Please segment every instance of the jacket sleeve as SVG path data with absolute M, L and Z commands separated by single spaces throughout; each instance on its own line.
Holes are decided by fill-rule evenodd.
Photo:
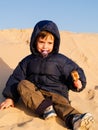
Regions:
M 9 78 L 4 89 L 2 93 L 5 98 L 9 98 L 13 99 L 14 102 L 17 102 L 19 98 L 19 95 L 17 90 L 17 86 L 20 81 L 24 79 L 25 79 L 26 75 L 26 63 L 25 65 L 23 61 L 21 62 L 20 62 L 13 72 L 13 73 Z
M 66 83 L 68 87 L 68 89 L 72 89 L 70 90 L 75 91 L 79 92 L 83 90 L 86 86 L 86 77 L 84 71 L 80 66 L 70 59 L 67 59 L 65 64 L 64 67 L 64 72 L 66 79 Z M 72 70 L 73 72 L 74 70 L 78 72 L 79 76 L 79 80 L 80 80 L 82 84 L 82 88 L 78 90 L 75 86 L 74 88 L 73 80 L 71 74 Z

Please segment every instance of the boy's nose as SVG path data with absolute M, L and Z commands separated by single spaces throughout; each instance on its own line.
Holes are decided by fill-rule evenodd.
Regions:
M 44 43 L 43 47 L 44 49 L 47 48 L 47 43 Z

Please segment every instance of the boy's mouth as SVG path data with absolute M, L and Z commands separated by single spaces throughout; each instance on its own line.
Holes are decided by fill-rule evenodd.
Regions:
M 49 51 L 47 50 L 42 50 L 41 53 L 43 57 L 47 57 L 49 53 Z

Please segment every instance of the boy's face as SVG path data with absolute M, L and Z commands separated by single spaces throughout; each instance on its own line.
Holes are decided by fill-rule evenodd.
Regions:
M 40 52 L 43 56 L 44 57 L 45 57 L 50 53 L 52 52 L 54 45 L 54 37 L 51 37 L 50 35 L 46 37 L 43 37 L 45 38 L 39 37 L 37 40 L 37 48 L 38 52 Z

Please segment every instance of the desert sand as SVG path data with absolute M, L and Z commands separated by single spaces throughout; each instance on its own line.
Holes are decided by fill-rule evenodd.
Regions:
M 61 39 L 60 52 L 64 54 L 75 61 L 77 63 L 84 69 L 87 79 L 87 84 L 86 89 L 79 93 L 74 92 L 70 91 L 70 98 L 72 106 L 74 107 L 81 112 L 89 112 L 93 114 L 95 121 L 95 126 L 96 127 L 91 130 L 97 130 L 98 128 L 98 34 L 90 33 L 76 33 L 64 31 L 60 31 L 61 37 Z M 4 89 L 6 82 L 8 78 L 12 73 L 14 69 L 17 65 L 19 61 L 27 55 L 30 54 L 29 46 L 30 36 L 31 38 L 32 29 L 11 29 L 7 30 L 0 30 L 0 102 L 1 102 L 5 99 L 2 95 L 2 90 Z M 15 108 L 9 108 L 4 110 L 0 110 L 0 130 L 39 130 L 37 129 L 44 130 L 66 130 L 64 122 L 57 118 L 59 117 L 48 120 L 44 120 L 37 117 L 32 111 L 27 109 L 21 101 L 19 101 Z

